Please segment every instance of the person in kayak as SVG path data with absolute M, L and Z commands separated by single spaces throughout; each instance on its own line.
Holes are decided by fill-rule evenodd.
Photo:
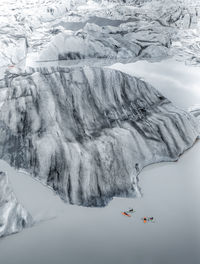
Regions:
M 154 221 L 154 217 L 146 217 L 142 218 L 142 219 L 144 223 L 150 222 L 153 222 Z
M 147 222 L 147 218 L 145 216 L 143 219 L 144 224 L 145 223 Z
M 126 216 L 131 217 L 131 215 L 125 212 L 122 212 L 122 214 Z

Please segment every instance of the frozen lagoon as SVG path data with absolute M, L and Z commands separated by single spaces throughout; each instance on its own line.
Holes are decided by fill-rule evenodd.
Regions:
M 198 67 L 187 65 L 185 63 L 176 61 L 173 59 L 169 59 L 159 62 L 151 63 L 147 61 L 138 61 L 134 63 L 128 64 L 124 64 L 118 63 L 110 67 L 115 69 L 120 70 L 128 74 L 133 75 L 142 79 L 152 85 L 177 106 L 186 110 L 193 105 L 200 104 L 200 68 Z
M 106 208 L 87 208 L 69 205 L 65 204 L 47 188 L 23 173 L 17 173 L 1 161 L 0 170 L 7 170 L 14 190 L 19 200 L 33 215 L 38 220 L 49 219 L 49 221 L 42 222 L 30 229 L 26 229 L 22 233 L 4 238 L 0 240 L 0 264 L 33 264 L 37 263 L 42 264 L 71 264 L 77 263 L 98 264 L 103 263 L 146 264 L 180 264 L 196 264 L 200 262 L 199 248 L 200 244 L 200 231 L 199 226 L 200 218 L 199 195 L 200 183 L 199 175 L 200 153 L 200 143 L 198 142 L 182 156 L 178 162 L 157 164 L 146 167 L 139 176 L 141 189 L 143 194 L 142 198 L 134 199 L 115 198 Z M 178 106 L 186 109 L 193 104 L 200 103 L 200 83 L 199 68 L 190 67 L 170 60 L 151 64 L 144 61 L 126 65 L 117 65 L 113 67 L 141 77 L 151 83 Z M 136 212 L 131 218 L 123 217 L 120 212 L 130 208 L 135 208 Z M 145 216 L 155 216 L 156 224 L 144 224 L 140 218 Z

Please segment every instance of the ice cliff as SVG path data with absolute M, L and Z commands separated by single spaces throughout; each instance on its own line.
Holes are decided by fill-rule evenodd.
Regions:
M 0 97 L 4 97 L 0 110 L 0 158 L 5 160 L 15 167 L 27 170 L 44 183 L 52 187 L 66 202 L 87 206 L 103 206 L 114 196 L 133 196 L 138 195 L 137 176 L 142 168 L 149 164 L 162 161 L 172 161 L 177 160 L 180 154 L 193 145 L 199 134 L 197 119 L 188 113 L 176 107 L 161 94 L 147 83 L 118 71 L 106 68 L 84 67 L 64 68 L 38 69 L 10 74 L 1 84 Z
M 33 219 L 32 218 L 29 214 L 18 202 L 8 180 L 7 176 L 4 172 L 0 172 L 0 237 L 1 237 L 15 233 L 19 232 L 20 231 L 24 228 L 26 227 L 30 227 L 33 223 Z

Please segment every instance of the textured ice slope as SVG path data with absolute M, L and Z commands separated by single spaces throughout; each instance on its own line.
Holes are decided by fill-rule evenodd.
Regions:
M 0 158 L 4 159 L 17 168 L 23 168 L 32 173 L 43 182 L 51 187 L 67 202 L 89 206 L 103 206 L 114 196 L 133 196 L 138 194 L 137 177 L 140 170 L 148 164 L 163 161 L 175 161 L 183 151 L 192 146 L 199 134 L 197 119 L 188 113 L 176 107 L 151 86 L 140 80 L 118 71 L 108 69 L 84 67 L 85 68 L 53 68 L 14 74 L 7 76 L 6 82 L 1 84 L 0 94 L 4 95 L 4 99 L 1 105 L 0 114 Z
M 5 173 L 1 172 L 0 173 L 0 237 L 4 236 L 21 231 L 22 229 L 26 227 L 30 227 L 33 223 L 33 219 L 32 218 L 29 214 L 18 202 L 15 196 L 10 185 L 7 177 Z

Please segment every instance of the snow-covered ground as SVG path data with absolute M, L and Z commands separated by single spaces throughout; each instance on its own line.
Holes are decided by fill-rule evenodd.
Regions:
M 93 264 L 112 263 L 163 264 L 198 264 L 200 260 L 199 249 L 200 243 L 200 231 L 199 227 L 200 215 L 199 201 L 200 197 L 199 191 L 200 181 L 199 174 L 200 152 L 200 142 L 197 142 L 194 147 L 185 153 L 178 162 L 157 164 L 145 168 L 139 176 L 140 180 L 139 184 L 143 194 L 142 198 L 134 199 L 115 198 L 106 208 L 87 208 L 68 205 L 64 203 L 48 189 L 25 174 L 13 173 L 13 169 L 7 169 L 15 192 L 21 202 L 37 220 L 47 219 L 47 221 L 39 223 L 34 227 L 26 230 L 19 234 L 5 238 L 0 241 L 0 259 L 2 264 L 33 264 L 37 263 L 44 264 L 57 263 L 61 264 L 82 263 Z M 170 99 L 184 108 L 187 108 L 198 101 L 199 92 L 196 88 L 199 84 L 198 69 L 194 67 L 187 68 L 180 64 L 172 69 L 172 62 L 166 62 L 152 64 L 144 62 L 135 64 L 114 66 L 130 73 L 136 73 L 150 82 L 155 81 L 154 85 L 165 93 Z M 133 207 L 137 212 L 130 218 L 122 216 L 120 212 Z M 153 224 L 144 224 L 140 218 L 145 216 L 154 216 L 157 221 Z M 7 167 L 4 162 L 0 162 L 0 169 Z M 191 87 L 194 94 L 194 98 L 190 96 Z M 182 86 L 181 99 L 178 91 Z M 181 75 L 185 79 L 180 85 Z M 165 79 L 163 80 L 163 72 L 165 72 Z M 151 68 L 152 74 L 149 74 Z

